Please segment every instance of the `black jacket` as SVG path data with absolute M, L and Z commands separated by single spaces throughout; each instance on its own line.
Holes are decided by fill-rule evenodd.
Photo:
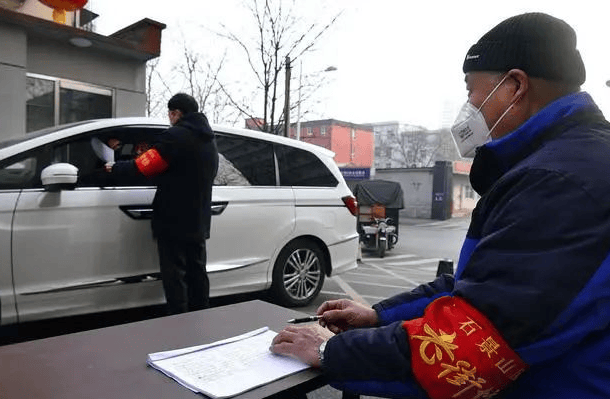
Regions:
M 169 165 L 165 171 L 153 177 L 157 188 L 153 203 L 153 214 L 152 227 L 154 236 L 158 238 L 186 241 L 201 241 L 210 237 L 211 213 L 211 198 L 213 181 L 218 169 L 218 154 L 214 134 L 205 116 L 201 113 L 191 113 L 186 115 L 175 125 L 156 135 L 152 145 Z M 126 173 L 125 169 L 137 170 L 134 161 L 129 161 L 126 166 L 122 161 L 114 165 L 113 172 Z

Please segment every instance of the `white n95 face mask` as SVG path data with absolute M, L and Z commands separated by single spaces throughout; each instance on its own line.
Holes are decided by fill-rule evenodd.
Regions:
M 490 132 L 483 115 L 480 110 L 467 101 L 462 107 L 451 130 L 452 136 L 459 152 L 462 157 L 470 158 L 474 157 L 476 148 L 482 145 L 488 141 L 490 136 Z
M 478 109 L 468 101 L 462 107 L 451 129 L 452 136 L 461 156 L 467 158 L 471 158 L 475 156 L 476 148 L 490 141 L 491 132 L 509 111 L 513 107 L 514 103 L 510 105 L 495 123 L 491 129 L 489 129 L 482 113 L 480 110 L 493 94 L 507 78 L 507 74 L 502 79 L 487 96 Z

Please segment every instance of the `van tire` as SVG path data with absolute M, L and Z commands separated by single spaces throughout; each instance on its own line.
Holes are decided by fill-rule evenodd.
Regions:
M 312 302 L 320 292 L 324 283 L 326 266 L 323 254 L 318 245 L 307 239 L 297 239 L 287 244 L 281 251 L 274 265 L 271 293 L 275 300 L 281 305 L 291 307 L 305 306 Z

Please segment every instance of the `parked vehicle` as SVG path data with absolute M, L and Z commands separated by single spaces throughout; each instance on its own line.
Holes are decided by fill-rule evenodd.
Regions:
M 399 183 L 385 180 L 366 180 L 356 184 L 354 191 L 359 207 L 359 213 L 357 225 L 362 249 L 376 252 L 379 257 L 383 258 L 387 250 L 391 250 L 396 244 L 398 240 L 398 229 L 399 217 L 398 210 L 404 208 L 404 201 L 402 189 Z
M 151 205 L 156 188 L 146 179 L 114 180 L 102 168 L 109 149 L 99 145 L 111 137 L 120 139 L 122 146 L 111 155 L 117 159 L 133 156 L 135 146 L 167 128 L 167 122 L 141 118 L 123 118 L 79 122 L 28 134 L 24 137 L 0 142 L 0 323 L 4 325 L 58 317 L 159 304 L 165 302 L 159 277 L 157 252 L 150 229 Z M 269 289 L 281 305 L 300 306 L 311 302 L 321 290 L 325 278 L 357 267 L 358 234 L 355 227 L 356 203 L 329 151 L 321 147 L 261 132 L 213 126 L 221 158 L 218 175 L 213 190 L 213 212 L 211 237 L 207 242 L 211 297 Z

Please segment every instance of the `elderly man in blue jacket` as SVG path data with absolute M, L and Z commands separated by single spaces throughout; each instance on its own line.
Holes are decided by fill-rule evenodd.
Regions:
M 463 245 L 455 277 L 444 274 L 432 282 L 374 305 L 371 309 L 346 300 L 325 302 L 318 310 L 321 325 L 287 327 L 276 336 L 271 347 L 272 352 L 296 357 L 322 369 L 334 387 L 351 392 L 384 397 L 439 398 L 609 398 L 610 390 L 610 126 L 590 96 L 579 88 L 585 80 L 585 69 L 576 45 L 576 34 L 568 24 L 547 14 L 529 13 L 508 18 L 486 33 L 467 53 L 463 65 L 469 97 L 451 131 L 462 156 L 474 156 L 470 177 L 473 188 L 481 195 Z

